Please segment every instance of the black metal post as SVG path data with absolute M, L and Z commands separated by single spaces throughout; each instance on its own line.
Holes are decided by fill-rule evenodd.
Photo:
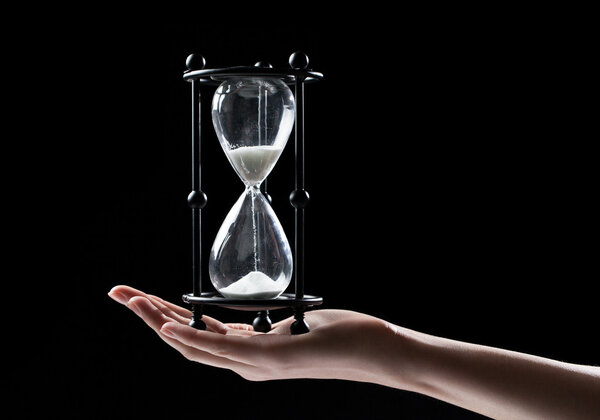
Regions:
M 262 188 L 262 193 L 270 204 L 272 204 L 272 199 L 267 190 L 267 178 L 265 178 L 261 186 Z
M 201 115 L 200 117 L 201 107 L 200 84 L 198 80 L 192 80 L 192 186 L 192 191 L 188 197 L 188 204 L 192 209 L 192 268 L 193 296 L 200 297 L 202 292 L 201 247 L 201 210 L 206 204 L 207 199 L 205 194 L 201 190 Z M 206 325 L 202 319 L 202 305 L 193 305 L 193 316 L 190 326 L 202 330 L 206 329 Z
M 303 80 L 297 80 L 295 85 L 296 107 L 295 142 L 295 158 L 296 162 L 295 173 L 295 190 L 292 204 L 295 208 L 295 242 L 296 260 L 294 265 L 295 277 L 295 290 L 296 298 L 299 299 L 304 296 L 304 205 L 306 204 L 301 202 L 306 194 L 304 190 L 304 102 L 304 85 Z
M 296 103 L 295 120 L 295 189 L 290 196 L 290 201 L 295 210 L 295 256 L 294 267 L 295 289 L 295 299 L 302 299 L 304 296 L 304 223 L 305 219 L 304 210 L 309 200 L 309 196 L 304 187 L 304 76 L 297 75 L 295 85 L 295 99 Z M 304 311 L 302 307 L 297 306 L 294 313 L 295 321 L 291 326 L 291 334 L 301 334 L 309 332 L 309 327 L 304 318 Z

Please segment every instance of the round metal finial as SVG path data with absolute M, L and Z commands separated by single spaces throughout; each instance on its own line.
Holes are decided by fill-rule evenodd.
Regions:
M 292 69 L 298 70 L 307 69 L 309 63 L 309 59 L 307 55 L 301 51 L 297 51 L 290 55 L 289 60 L 289 64 Z
M 295 190 L 291 193 L 289 198 L 290 202 L 294 208 L 305 208 L 307 205 L 310 199 L 308 192 L 302 189 L 300 190 Z
M 188 195 L 187 202 L 188 200 L 188 205 L 190 208 L 201 209 L 205 207 L 207 203 L 207 197 L 205 193 L 201 191 L 193 191 Z
M 255 66 L 253 67 L 266 68 L 273 68 L 273 66 L 269 63 L 265 61 L 259 61 L 253 65 Z
M 186 67 L 190 70 L 200 70 L 204 68 L 206 64 L 206 62 L 205 58 L 201 55 L 192 53 L 187 57 L 186 62 Z

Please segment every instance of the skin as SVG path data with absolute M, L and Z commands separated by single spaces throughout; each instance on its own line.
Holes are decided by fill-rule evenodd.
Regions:
M 192 315 L 189 310 L 127 286 L 115 286 L 108 295 L 131 309 L 167 343 L 189 360 L 234 371 L 245 379 L 253 381 L 301 378 L 339 379 L 373 383 L 427 395 L 496 419 L 600 419 L 600 368 L 566 363 L 521 353 L 432 336 L 404 328 L 365 314 L 343 310 L 320 310 L 306 313 L 306 319 L 312 329 L 309 334 L 293 336 L 288 332 L 293 317 L 276 323 L 269 333 L 257 333 L 248 324 L 226 324 L 205 315 L 206 331 L 200 331 L 188 326 Z

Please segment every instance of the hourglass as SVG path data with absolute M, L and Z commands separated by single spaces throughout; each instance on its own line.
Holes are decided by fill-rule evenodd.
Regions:
M 295 105 L 292 92 L 281 79 L 262 76 L 235 76 L 227 79 L 216 89 L 212 104 L 212 115 L 214 127 L 221 145 L 231 164 L 245 185 L 244 191 L 223 222 L 212 247 L 209 262 L 209 276 L 217 291 L 226 298 L 254 299 L 265 299 L 276 298 L 284 292 L 291 280 L 293 263 L 290 246 L 280 222 L 260 190 L 260 185 L 269 174 L 279 158 L 286 144 L 294 123 Z
M 240 310 L 259 311 L 253 323 L 255 331 L 266 332 L 270 330 L 269 310 L 293 307 L 295 320 L 290 327 L 291 334 L 304 334 L 310 329 L 304 318 L 304 311 L 323 302 L 321 297 L 304 294 L 304 211 L 309 199 L 304 187 L 304 84 L 322 79 L 322 74 L 308 70 L 308 57 L 299 51 L 289 56 L 290 69 L 277 69 L 264 62 L 259 62 L 252 66 L 206 69 L 204 57 L 193 54 L 188 57 L 184 79 L 192 83 L 192 152 L 193 156 L 192 191 L 188 197 L 193 217 L 193 293 L 184 295 L 183 300 L 193 306 L 193 319 L 190 325 L 202 330 L 206 328 L 202 316 L 204 305 L 213 305 Z M 213 242 L 208 263 L 208 274 L 216 292 L 202 292 L 202 282 L 200 214 L 208 200 L 200 187 L 200 84 L 217 86 L 212 99 L 212 122 L 220 144 L 231 165 L 243 183 L 244 190 L 225 218 Z M 276 164 L 286 145 L 293 129 L 295 133 L 295 189 L 290 195 L 290 202 L 295 210 L 294 253 L 280 222 L 270 204 L 270 197 L 266 191 L 266 179 Z M 284 293 L 294 277 L 294 293 Z M 291 84 L 295 90 L 295 96 L 290 88 Z

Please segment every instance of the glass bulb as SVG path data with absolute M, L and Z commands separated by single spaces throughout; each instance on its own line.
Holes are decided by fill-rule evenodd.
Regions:
M 268 299 L 275 298 L 285 291 L 291 281 L 293 262 L 290 246 L 280 223 L 266 199 L 257 187 L 249 187 L 239 198 L 228 214 L 217 234 L 211 252 L 209 262 L 209 275 L 216 290 L 226 298 L 243 299 Z
M 217 89 L 214 95 L 212 105 L 212 117 L 214 127 L 221 145 L 234 169 L 247 186 L 260 184 L 272 170 L 287 142 L 294 124 L 295 104 L 293 94 L 287 85 L 278 78 L 240 77 L 224 81 Z
M 260 190 L 260 185 L 273 169 L 287 142 L 294 124 L 295 106 L 293 94 L 287 85 L 277 78 L 238 77 L 224 81 L 217 89 L 213 97 L 212 110 L 213 124 L 220 143 L 232 166 L 245 185 L 245 190 L 230 211 L 221 226 L 211 249 L 209 264 L 209 276 L 217 291 L 226 298 L 239 299 L 273 299 L 283 293 L 291 281 L 293 262 L 289 242 L 277 217 Z

